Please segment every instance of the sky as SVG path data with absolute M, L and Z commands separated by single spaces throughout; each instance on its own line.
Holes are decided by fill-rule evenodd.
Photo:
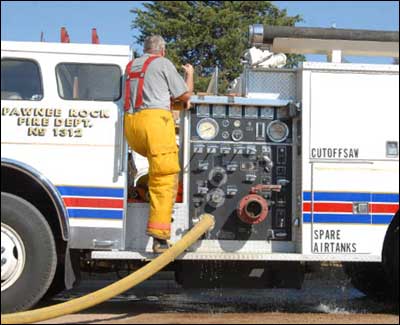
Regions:
M 66 27 L 71 41 L 77 43 L 91 43 L 91 29 L 96 27 L 101 43 L 106 44 L 130 45 L 141 53 L 142 46 L 135 43 L 134 35 L 138 32 L 131 29 L 131 23 L 134 17 L 129 9 L 142 7 L 142 2 L 138 1 L 1 1 L 1 40 L 26 41 L 39 41 L 42 31 L 46 42 L 60 42 L 60 27 Z M 399 6 L 398 1 L 271 1 L 281 9 L 286 9 L 289 15 L 301 14 L 303 21 L 296 26 L 319 27 L 327 27 L 382 30 L 399 30 Z M 368 59 L 368 63 L 386 63 L 392 61 L 386 58 Z M 307 60 L 325 61 L 325 56 L 307 56 Z M 351 62 L 366 61 L 365 58 L 349 58 Z

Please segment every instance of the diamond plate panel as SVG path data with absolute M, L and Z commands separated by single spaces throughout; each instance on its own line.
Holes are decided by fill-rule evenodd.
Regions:
M 252 69 L 247 71 L 247 80 L 246 94 L 251 96 L 265 94 L 269 98 L 287 100 L 296 100 L 296 76 L 295 72 L 289 71 L 272 71 Z
M 152 252 L 152 240 L 146 233 L 147 224 L 149 213 L 149 203 L 134 203 L 128 205 L 125 229 L 125 246 L 126 250 L 129 250 L 141 252 Z M 171 242 L 177 242 L 187 230 L 188 226 L 188 209 L 186 205 L 178 203 L 174 205 L 173 214 L 173 218 L 174 220 L 171 227 Z

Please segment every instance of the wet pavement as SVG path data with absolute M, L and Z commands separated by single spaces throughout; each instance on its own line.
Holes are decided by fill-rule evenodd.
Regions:
M 399 323 L 398 305 L 370 299 L 351 286 L 350 282 L 339 268 L 321 268 L 318 272 L 307 274 L 302 290 L 287 289 L 183 289 L 172 280 L 172 274 L 168 272 L 159 275 L 107 302 L 79 314 L 59 318 L 46 323 L 201 323 L 326 323 Z M 47 303 L 49 305 L 75 298 L 103 287 L 112 282 L 88 276 L 77 288 L 62 293 Z

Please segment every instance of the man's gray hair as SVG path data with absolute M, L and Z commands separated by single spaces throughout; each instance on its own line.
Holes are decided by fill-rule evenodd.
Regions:
M 145 39 L 144 44 L 144 51 L 145 53 L 156 54 L 161 52 L 165 47 L 166 42 L 165 41 L 161 36 L 157 35 L 152 35 L 154 36 L 149 36 Z

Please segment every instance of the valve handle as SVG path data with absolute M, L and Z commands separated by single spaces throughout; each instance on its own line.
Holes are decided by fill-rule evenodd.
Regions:
M 282 187 L 282 185 L 274 184 L 264 185 L 266 184 L 259 184 L 251 188 L 250 193 L 254 194 L 258 194 L 259 192 L 270 191 L 280 192 Z

